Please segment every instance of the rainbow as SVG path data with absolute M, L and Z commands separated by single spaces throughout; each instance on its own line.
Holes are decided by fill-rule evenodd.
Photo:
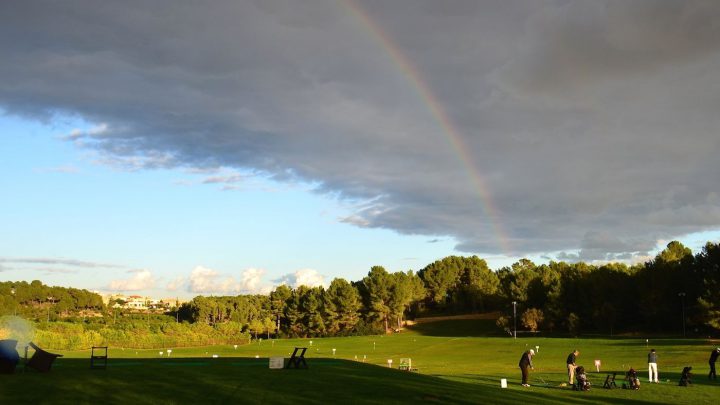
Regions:
M 451 148 L 458 156 L 481 203 L 484 211 L 489 219 L 500 248 L 509 257 L 512 251 L 507 234 L 499 222 L 499 216 L 494 204 L 489 190 L 466 146 L 461 135 L 452 122 L 448 114 L 418 70 L 409 59 L 375 21 L 353 0 L 345 0 L 346 6 L 379 42 L 395 64 L 414 87 L 441 128 L 443 133 Z

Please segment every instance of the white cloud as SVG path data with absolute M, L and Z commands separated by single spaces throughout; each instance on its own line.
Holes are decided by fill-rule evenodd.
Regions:
M 259 291 L 261 280 L 265 273 L 265 270 L 252 268 L 250 268 L 243 271 L 241 275 L 239 285 L 241 290 L 248 291 Z
M 200 266 L 198 266 L 193 269 L 189 278 L 189 291 L 197 293 L 206 293 L 217 292 L 219 288 L 217 280 L 219 276 L 218 272 L 214 270 Z
M 265 274 L 265 270 L 252 268 L 248 268 L 241 273 L 239 282 L 233 277 L 228 275 L 224 275 L 215 270 L 201 266 L 198 266 L 193 269 L 189 278 L 189 291 L 195 293 L 258 293 L 267 290 L 267 287 L 261 284 L 262 278 Z
M 201 182 L 204 184 L 215 184 L 219 183 L 232 184 L 240 182 L 245 178 L 240 174 L 227 174 L 229 175 L 215 176 L 211 176 L 206 178 Z
M 186 282 L 187 278 L 182 276 L 178 276 L 180 277 L 177 277 L 171 281 L 166 285 L 166 289 L 170 291 L 175 291 L 182 287 Z
M 62 138 L 72 140 L 76 140 L 85 137 L 94 137 L 101 136 L 108 132 L 109 128 L 107 123 L 101 123 L 99 124 L 87 129 L 82 129 L 78 128 L 74 129 L 68 134 L 62 136 Z
M 114 280 L 110 282 L 108 289 L 115 291 L 136 291 L 154 288 L 156 281 L 151 272 L 147 270 L 132 270 L 128 272 L 135 274 L 128 279 Z
M 274 281 L 279 284 L 285 284 L 290 286 L 296 288 L 302 285 L 309 287 L 315 287 L 320 286 L 327 287 L 325 276 L 319 274 L 317 270 L 311 269 L 301 269 L 293 273 L 287 274 Z

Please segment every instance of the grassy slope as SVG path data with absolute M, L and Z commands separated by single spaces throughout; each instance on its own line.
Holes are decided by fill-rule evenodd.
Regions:
M 0 376 L 0 402 L 51 403 L 284 403 L 398 403 L 421 402 L 454 403 L 569 403 L 714 403 L 720 393 L 720 383 L 710 384 L 705 378 L 711 342 L 699 341 L 654 340 L 649 344 L 658 350 L 661 384 L 647 384 L 646 355 L 648 350 L 644 339 L 574 339 L 486 337 L 493 329 L 491 321 L 466 320 L 417 325 L 415 330 L 387 336 L 315 339 L 308 353 L 309 370 L 268 370 L 266 357 L 287 356 L 294 346 L 308 346 L 311 339 L 267 341 L 250 345 L 187 349 L 175 348 L 171 357 L 160 357 L 157 350 L 140 351 L 111 348 L 108 370 L 89 370 L 88 351 L 63 353 L 67 356 L 59 359 L 48 375 L 31 372 Z M 565 379 L 564 359 L 573 348 L 580 349 L 579 363 L 592 370 L 593 359 L 602 359 L 602 373 L 589 374 L 594 386 L 590 392 L 575 392 L 559 386 Z M 601 389 L 607 371 L 623 371 L 632 365 L 638 369 L 643 385 L 639 391 Z M 531 379 L 532 388 L 520 387 L 517 363 L 523 350 L 540 345 Z M 676 386 L 680 371 L 685 364 L 694 365 L 696 373 L 695 386 L 687 388 Z M 393 359 L 395 366 L 401 357 L 411 357 L 421 373 L 402 372 L 387 367 L 387 359 Z M 499 378 L 508 378 L 510 385 L 508 389 L 499 388 Z

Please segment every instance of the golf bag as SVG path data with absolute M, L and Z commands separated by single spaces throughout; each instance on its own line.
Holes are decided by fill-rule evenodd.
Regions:
M 680 379 L 679 384 L 679 386 L 690 386 L 691 384 L 691 380 L 692 372 L 691 374 L 692 367 L 688 366 L 683 368 Z
M 626 374 L 626 383 L 623 384 L 623 388 L 625 388 L 637 390 L 640 388 L 640 382 L 638 377 L 637 376 L 637 371 L 632 368 L 630 368 Z
M 591 383 L 589 382 L 583 366 L 578 366 L 576 369 L 576 383 L 573 389 L 580 391 L 589 391 Z

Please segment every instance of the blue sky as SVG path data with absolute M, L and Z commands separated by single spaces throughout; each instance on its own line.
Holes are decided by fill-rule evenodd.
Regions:
M 100 157 L 91 151 L 79 149 L 65 139 L 74 129 L 93 126 L 76 119 L 59 117 L 48 124 L 6 115 L 0 117 L 1 185 L 5 196 L 0 217 L 4 230 L 0 235 L 1 257 L 6 260 L 1 278 L 8 280 L 41 280 L 46 283 L 113 292 L 138 292 L 161 296 L 176 294 L 186 297 L 197 295 L 185 286 L 193 269 L 199 266 L 217 271 L 219 278 L 231 277 L 239 281 L 244 270 L 251 268 L 265 270 L 256 290 L 239 290 L 243 292 L 261 291 L 282 281 L 294 284 L 296 272 L 311 268 L 310 281 L 327 283 L 337 276 L 358 281 L 375 265 L 381 265 L 392 271 L 416 270 L 437 259 L 455 253 L 452 238 L 401 235 L 389 230 L 359 228 L 339 220 L 349 214 L 348 204 L 313 192 L 311 185 L 277 183 L 260 176 L 252 176 L 236 189 L 223 190 L 223 184 L 202 182 L 218 173 L 195 173 L 189 170 L 131 170 L 102 163 Z M 140 290 L 111 290 L 112 280 L 131 280 L 139 269 L 151 272 L 155 281 Z M 166 286 L 179 277 L 187 279 L 177 290 L 168 290 Z M 48 259 L 48 263 L 21 263 L 13 259 Z M 98 266 L 88 267 L 77 266 L 64 260 L 88 262 Z
M 335 277 L 358 281 L 375 265 L 381 265 L 392 271 L 418 270 L 433 261 L 451 254 L 468 254 L 454 250 L 456 242 L 451 237 L 401 235 L 390 230 L 360 228 L 340 221 L 352 211 L 350 204 L 316 193 L 310 184 L 278 183 L 259 176 L 251 177 L 235 189 L 223 189 L 222 183 L 204 184 L 204 179 L 216 177 L 213 173 L 198 173 L 188 170 L 134 170 L 104 163 L 96 153 L 76 147 L 65 138 L 75 129 L 93 125 L 74 119 L 61 117 L 46 123 L 2 115 L 0 122 L 2 159 L 0 184 L 5 196 L 0 217 L 4 229 L 0 235 L 2 278 L 6 280 L 41 280 L 47 284 L 78 287 L 104 292 L 139 293 L 165 297 L 177 295 L 186 298 L 201 294 L 262 292 L 282 282 L 292 285 L 297 282 L 297 272 L 305 272 L 308 283 L 326 284 Z M 217 272 L 216 276 L 204 274 L 204 280 L 217 289 L 191 291 L 191 272 L 199 266 Z M 717 238 L 717 233 L 707 232 L 685 237 L 681 240 L 696 251 L 706 242 Z M 249 269 L 262 270 L 253 289 L 241 287 L 242 274 Z M 518 259 L 500 255 L 484 256 L 495 270 Z M 539 264 L 549 259 L 536 254 L 528 256 Z M 136 278 L 143 271 L 150 272 L 152 278 Z M 229 286 L 221 282 L 229 278 L 236 282 Z M 113 281 L 127 287 L 111 288 Z
M 105 291 L 171 296 L 262 292 L 279 283 L 319 285 L 338 277 L 359 281 L 374 264 L 392 271 L 417 269 L 445 256 L 478 254 L 495 270 L 525 256 L 538 263 L 549 260 L 638 262 L 652 258 L 669 240 L 680 240 L 696 252 L 705 242 L 720 239 L 720 158 L 720 114 L 720 26 L 720 2 L 507 0 L 502 2 L 372 1 L 214 1 L 213 6 L 164 0 L 138 3 L 30 0 L 0 3 L 0 185 L 3 191 L 0 209 L 0 280 L 31 280 Z

